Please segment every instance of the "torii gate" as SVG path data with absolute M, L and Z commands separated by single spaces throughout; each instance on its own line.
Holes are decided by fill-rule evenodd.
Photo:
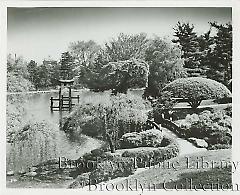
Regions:
M 56 111 L 71 111 L 73 106 L 76 105 L 73 103 L 73 99 L 76 99 L 79 104 L 79 95 L 75 96 L 76 97 L 72 96 L 72 91 L 71 87 L 74 81 L 73 79 L 69 80 L 65 80 L 61 79 L 62 80 L 59 80 L 60 85 L 59 88 L 58 98 L 55 98 L 51 97 L 50 100 L 50 106 L 51 112 Z M 65 87 L 66 88 L 68 89 L 67 96 L 65 96 L 64 91 Z M 58 103 L 58 105 L 54 105 L 54 101 L 57 101 Z

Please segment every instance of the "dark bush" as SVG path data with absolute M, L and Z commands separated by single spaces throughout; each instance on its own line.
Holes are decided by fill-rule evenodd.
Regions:
M 224 132 L 213 132 L 207 140 L 207 142 L 211 145 L 220 144 L 224 144 L 231 145 L 232 143 L 232 137 L 227 134 Z
M 231 145 L 225 144 L 214 144 L 216 145 L 211 145 L 207 148 L 210 150 L 214 150 L 223 149 L 227 149 L 231 148 Z
M 213 102 L 220 104 L 223 104 L 232 103 L 232 97 L 228 97 L 226 98 L 217 99 Z
M 228 106 L 228 107 L 224 109 L 227 115 L 231 117 L 232 117 L 232 106 Z

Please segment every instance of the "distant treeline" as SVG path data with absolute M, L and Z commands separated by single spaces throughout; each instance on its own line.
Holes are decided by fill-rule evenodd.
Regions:
M 179 21 L 173 29 L 175 38 L 170 41 L 157 36 L 150 38 L 145 33 L 135 34 L 125 34 L 121 33 L 116 37 L 107 42 L 101 46 L 92 40 L 88 41 L 78 41 L 70 43 L 68 51 L 63 52 L 59 61 L 51 59 L 44 60 L 42 64 L 37 64 L 34 59 L 29 62 L 25 62 L 23 58 L 10 55 L 8 55 L 7 69 L 8 73 L 8 91 L 13 92 L 25 90 L 40 90 L 53 89 L 57 87 L 59 79 L 75 79 L 75 88 L 85 87 L 97 91 L 111 90 L 115 93 L 120 92 L 125 93 L 130 88 L 146 87 L 145 94 L 147 95 L 158 96 L 164 86 L 175 79 L 182 77 L 207 77 L 222 83 L 228 86 L 232 78 L 232 26 L 230 23 L 222 24 L 215 22 L 209 22 L 209 31 L 199 35 L 195 31 L 194 25 L 187 23 L 180 23 Z

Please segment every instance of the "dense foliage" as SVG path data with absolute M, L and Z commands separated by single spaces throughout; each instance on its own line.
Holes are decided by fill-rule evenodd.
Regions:
M 149 40 L 149 44 L 145 52 L 145 61 L 149 64 L 149 68 L 148 85 L 145 91 L 145 96 L 151 96 L 155 97 L 161 95 L 161 91 L 164 86 L 170 82 L 178 78 L 185 77 L 186 73 L 183 68 L 183 60 L 181 60 L 181 52 L 179 48 L 165 40 L 159 37 L 155 36 L 154 38 Z
M 86 99 L 79 105 L 75 109 L 65 120 L 64 129 L 71 137 L 78 137 L 82 133 L 92 136 L 102 136 L 105 140 L 109 141 L 109 136 L 113 144 L 112 148 L 117 148 L 118 140 L 125 132 L 140 131 L 144 128 L 143 126 L 146 122 L 147 118 L 147 114 L 146 109 L 148 109 L 149 104 L 138 96 L 127 94 L 121 94 L 114 96 L 106 93 L 102 95 L 94 95 L 94 97 Z
M 209 78 L 213 79 L 226 85 L 228 85 L 228 83 L 232 78 L 232 26 L 230 23 L 224 24 L 226 25 L 215 23 L 217 22 L 214 22 L 210 23 L 211 27 L 215 29 L 217 31 L 216 35 L 213 36 L 212 41 L 215 46 L 208 54 L 206 57 L 208 61 L 209 70 L 207 73 Z
M 121 67 L 124 62 L 130 66 L 132 65 L 127 62 L 131 61 L 140 62 L 136 64 L 148 64 L 149 68 L 148 75 L 148 81 L 145 96 L 159 96 L 163 87 L 170 82 L 178 78 L 189 76 L 194 77 L 198 76 L 207 77 L 227 85 L 232 78 L 232 23 L 220 24 L 216 22 L 209 22 L 209 30 L 199 35 L 196 33 L 194 24 L 178 22 L 174 28 L 174 33 L 175 39 L 171 43 L 165 39 L 155 36 L 152 38 L 148 38 L 147 34 L 143 33 L 133 34 L 127 34 L 121 33 L 115 37 L 106 42 L 101 46 L 96 43 L 92 40 L 86 41 L 75 41 L 70 43 L 67 51 L 62 53 L 60 60 L 54 60 L 49 58 L 38 64 L 33 60 L 26 62 L 20 57 L 13 57 L 9 54 L 7 66 L 9 74 L 11 72 L 30 81 L 36 89 L 42 89 L 55 88 L 58 84 L 59 79 L 65 77 L 69 79 L 75 78 L 75 85 L 79 87 L 85 87 L 99 91 L 110 89 L 117 91 L 116 83 L 111 86 L 109 80 L 113 82 L 112 77 L 117 78 L 118 85 L 129 87 L 143 87 L 142 80 L 126 86 L 125 80 L 129 81 L 126 83 L 132 83 L 131 79 L 136 81 L 135 76 L 140 79 L 143 73 L 135 72 L 137 74 L 128 74 L 132 71 L 127 71 L 123 70 L 117 71 L 117 76 L 114 72 L 116 66 Z M 122 90 L 118 91 L 125 93 L 126 89 Z M 106 70 L 113 70 L 109 72 Z
M 132 58 L 139 59 L 144 59 L 144 57 L 145 51 L 148 45 L 148 41 L 146 33 L 142 33 L 130 35 L 122 33 L 120 33 L 115 40 L 115 38 L 114 38 L 108 42 L 105 43 L 104 54 L 105 54 L 108 61 L 108 62 L 112 62 L 123 61 L 128 60 Z
M 231 97 L 231 93 L 227 88 L 227 87 L 220 83 L 216 81 L 209 79 L 198 77 L 190 77 L 188 78 L 184 78 L 178 79 L 174 81 L 167 85 L 164 89 L 164 91 L 168 91 L 171 92 L 173 97 L 186 99 L 188 101 L 192 108 L 197 108 L 200 104 L 202 100 L 211 99 L 219 99 L 227 97 Z
M 199 70 L 200 64 L 200 60 L 199 60 L 201 52 L 199 52 L 199 45 L 197 33 L 194 30 L 194 25 L 192 25 L 188 23 L 180 23 L 179 21 L 174 29 L 175 33 L 174 36 L 177 38 L 173 40 L 174 43 L 178 43 L 181 47 L 182 52 L 182 56 L 181 56 L 184 60 L 184 68 L 187 68 L 189 75 L 190 76 L 200 76 L 200 74 L 195 70 Z
M 136 169 L 134 161 L 134 159 L 126 157 L 114 156 L 116 157 L 110 156 L 108 157 L 110 158 L 103 158 L 105 159 L 98 158 L 98 161 L 95 160 L 91 161 L 87 161 L 97 165 L 92 168 L 91 172 L 87 172 L 81 173 L 81 171 L 80 170 L 80 175 L 78 175 L 75 181 L 71 184 L 69 188 L 81 188 L 87 185 L 92 185 L 112 179 L 119 177 L 126 177 L 133 174 L 134 173 Z
M 175 33 L 174 36 L 177 38 L 172 41 L 178 44 L 181 48 L 182 52 L 182 56 L 181 56 L 184 60 L 184 67 L 187 71 L 189 76 L 200 76 L 207 77 L 227 85 L 232 78 L 232 23 L 221 24 L 214 22 L 209 22 L 210 28 L 206 33 L 199 35 L 194 31 L 195 28 L 193 24 L 185 23 L 180 23 L 179 21 L 174 29 Z
M 158 147 L 162 146 L 163 135 L 162 132 L 156 129 L 152 129 L 144 131 L 140 132 L 137 132 L 127 133 L 122 136 L 120 140 L 120 147 L 123 148 L 127 148 L 146 147 Z
M 226 111 L 216 111 L 218 112 L 203 111 L 203 112 L 198 115 L 198 114 L 187 115 L 186 119 L 181 122 L 180 126 L 181 128 L 186 137 L 204 138 L 208 143 L 211 146 L 218 144 L 229 145 L 227 146 L 231 145 L 232 122 L 232 118 L 231 117 L 227 115 Z

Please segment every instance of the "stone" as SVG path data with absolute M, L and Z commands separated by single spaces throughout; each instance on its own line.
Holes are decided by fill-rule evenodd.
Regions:
M 203 148 L 207 148 L 208 147 L 208 143 L 204 140 L 203 139 L 199 139 L 192 137 L 188 139 L 191 143 L 193 143 L 196 147 Z
M 22 174 L 21 175 L 26 173 L 26 171 L 25 170 L 22 170 L 18 171 L 18 174 Z
M 11 183 L 16 182 L 17 182 L 17 179 L 14 178 L 10 179 L 10 181 Z
M 29 172 L 24 175 L 27 176 L 33 177 L 37 175 L 37 173 L 35 172 Z

